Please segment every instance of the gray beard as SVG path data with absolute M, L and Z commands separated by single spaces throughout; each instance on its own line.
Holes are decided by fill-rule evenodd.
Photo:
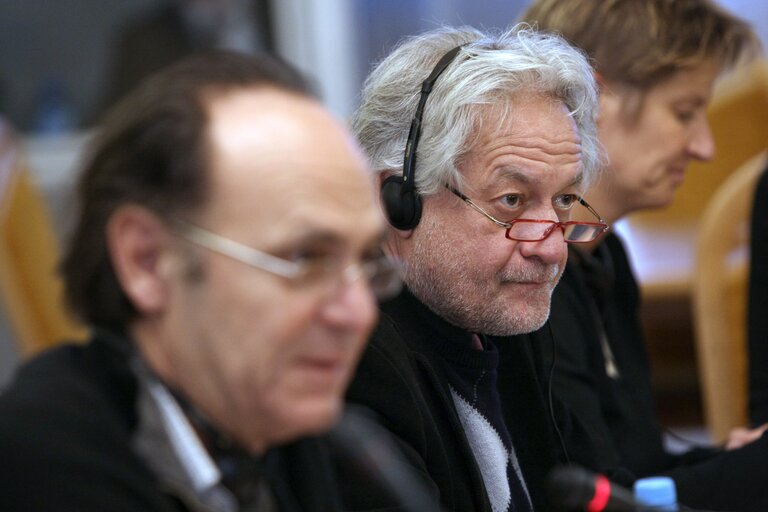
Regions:
M 496 276 L 499 282 L 506 283 L 547 280 L 552 283 L 548 291 L 541 290 L 530 297 L 521 297 L 527 302 L 528 308 L 513 308 L 500 298 L 489 297 L 490 300 L 482 300 L 477 292 L 471 293 L 481 285 L 472 285 L 476 281 L 459 259 L 453 260 L 441 268 L 449 277 L 432 275 L 428 261 L 434 261 L 435 256 L 417 244 L 407 263 L 405 280 L 411 292 L 431 310 L 450 323 L 471 332 L 497 336 L 507 336 L 531 332 L 543 326 L 550 314 L 551 292 L 560 276 L 559 267 L 533 262 L 528 266 Z M 443 256 L 450 255 L 451 251 L 441 251 Z

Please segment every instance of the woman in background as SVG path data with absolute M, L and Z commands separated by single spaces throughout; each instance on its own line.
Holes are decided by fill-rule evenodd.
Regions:
M 706 0 L 536 0 L 521 18 L 543 30 L 557 32 L 590 55 L 600 89 L 599 137 L 607 154 L 606 170 L 589 191 L 588 201 L 610 225 L 632 212 L 663 207 L 671 202 L 690 162 L 711 160 L 716 150 L 705 113 L 716 81 L 725 72 L 759 51 L 759 43 L 748 25 Z M 623 467 L 638 477 L 667 472 L 675 478 L 682 504 L 712 509 L 753 510 L 766 507 L 768 438 L 726 455 L 718 449 L 703 449 L 676 456 L 665 450 L 653 400 L 648 359 L 638 313 L 640 294 L 620 237 L 611 232 L 595 242 L 570 248 L 568 266 L 554 293 L 550 322 L 558 353 L 552 383 L 554 395 L 584 424 L 591 440 L 566 436 L 565 443 L 573 461 L 587 464 L 596 454 L 604 471 Z M 741 443 L 755 439 L 763 432 L 755 430 L 734 441 Z

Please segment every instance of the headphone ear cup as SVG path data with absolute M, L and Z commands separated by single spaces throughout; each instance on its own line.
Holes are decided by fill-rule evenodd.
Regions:
M 383 182 L 380 194 L 381 200 L 385 213 L 390 224 L 397 229 L 402 230 L 409 230 L 415 228 L 419 223 L 422 211 L 422 205 L 421 198 L 412 186 L 405 190 L 402 176 L 394 175 L 389 177 Z

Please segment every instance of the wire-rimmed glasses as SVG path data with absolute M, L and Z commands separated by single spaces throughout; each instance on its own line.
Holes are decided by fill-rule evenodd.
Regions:
M 577 200 L 593 215 L 597 218 L 599 222 L 563 221 L 540 220 L 534 219 L 516 219 L 508 221 L 501 221 L 486 212 L 468 197 L 449 185 L 445 185 L 449 190 L 471 207 L 499 226 L 506 229 L 506 238 L 515 241 L 531 242 L 545 240 L 557 227 L 562 230 L 565 242 L 570 243 L 585 243 L 592 242 L 609 229 L 608 225 L 600 216 L 582 197 L 578 196 Z
M 349 284 L 363 278 L 367 280 L 375 296 L 381 300 L 393 297 L 398 294 L 402 286 L 401 268 L 397 263 L 389 259 L 383 254 L 373 259 L 353 262 L 345 266 L 338 258 L 324 257 L 294 261 L 281 258 L 245 245 L 190 223 L 176 219 L 174 222 L 176 234 L 187 241 L 250 266 L 283 278 L 297 285 L 322 289 L 332 293 L 344 284 Z

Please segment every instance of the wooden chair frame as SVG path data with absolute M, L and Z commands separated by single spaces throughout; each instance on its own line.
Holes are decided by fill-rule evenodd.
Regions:
M 693 278 L 693 311 L 699 374 L 706 422 L 713 440 L 724 441 L 731 428 L 747 425 L 747 371 L 746 320 L 748 289 L 749 225 L 754 192 L 757 180 L 768 162 L 768 152 L 763 152 L 752 158 L 729 176 L 712 197 L 702 215 L 696 251 L 696 266 Z

